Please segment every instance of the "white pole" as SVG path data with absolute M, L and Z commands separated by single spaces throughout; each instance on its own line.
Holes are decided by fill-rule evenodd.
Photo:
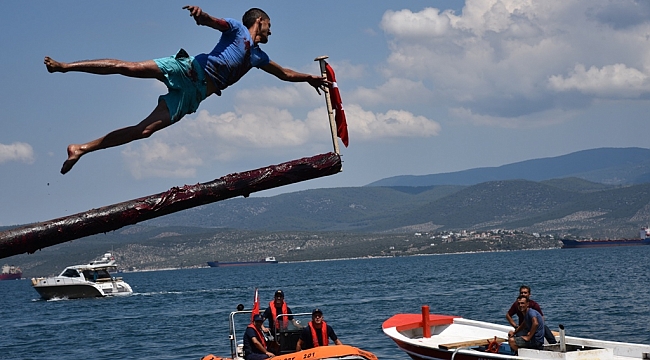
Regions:
M 335 153 L 340 155 L 339 145 L 337 139 L 337 130 L 333 108 L 332 106 L 330 93 L 329 88 L 326 87 L 324 90 L 328 114 L 333 145 Z M 325 60 L 329 57 L 325 55 L 324 56 L 320 56 L 314 59 L 314 61 L 319 61 L 322 76 L 326 78 L 326 64 Z

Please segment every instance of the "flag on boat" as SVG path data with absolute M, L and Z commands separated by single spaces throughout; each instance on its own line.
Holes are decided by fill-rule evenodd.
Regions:
M 343 108 L 342 103 L 340 92 L 337 84 L 335 74 L 333 68 L 326 62 L 326 72 L 327 78 L 332 84 L 330 88 L 330 98 L 335 114 L 335 120 L 337 127 L 337 135 L 342 141 L 345 146 L 348 147 L 348 135 L 346 119 L 345 113 Z
M 258 294 L 258 290 L 259 289 L 255 288 L 254 302 L 253 309 L 251 315 L 251 322 L 252 324 L 255 315 L 259 314 L 260 307 L 259 302 Z

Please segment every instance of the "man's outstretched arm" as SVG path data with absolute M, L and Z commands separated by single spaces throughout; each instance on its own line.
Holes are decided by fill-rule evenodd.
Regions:
M 189 6 L 190 5 L 182 7 L 190 12 L 190 16 L 194 18 L 197 25 L 204 25 L 223 32 L 229 30 L 230 26 L 224 19 L 212 17 L 197 6 Z
M 271 74 L 284 81 L 293 82 L 307 82 L 316 89 L 319 95 L 320 93 L 319 87 L 320 88 L 331 85 L 331 82 L 327 80 L 324 77 L 301 73 L 287 68 L 284 68 L 278 64 L 272 61 L 270 63 L 262 67 L 263 70 L 270 74 Z

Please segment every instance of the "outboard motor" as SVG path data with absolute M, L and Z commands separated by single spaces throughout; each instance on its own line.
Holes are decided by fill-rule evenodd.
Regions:
M 566 348 L 565 331 L 564 326 L 561 324 L 559 324 L 560 333 L 559 338 L 560 338 L 559 342 L 560 346 L 560 352 L 564 353 L 566 352 Z

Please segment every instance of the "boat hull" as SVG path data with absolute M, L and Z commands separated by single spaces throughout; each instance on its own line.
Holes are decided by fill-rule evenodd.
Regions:
M 347 345 L 333 345 L 331 346 L 324 346 L 300 351 L 288 354 L 274 356 L 273 359 L 278 360 L 296 360 L 300 359 L 321 360 L 377 360 L 378 358 L 373 354 L 367 351 Z M 210 354 L 203 357 L 202 360 L 243 360 L 243 358 L 237 357 L 235 359 L 231 358 L 219 357 Z
M 435 359 L 440 360 L 451 360 L 453 355 L 453 351 L 442 350 L 433 348 L 419 346 L 415 346 L 411 344 L 394 339 L 393 340 L 397 345 L 397 346 L 414 360 L 431 360 Z M 503 355 L 492 354 L 488 353 L 482 353 L 480 357 L 479 356 L 467 355 L 462 353 L 458 353 L 454 356 L 454 360 L 468 360 L 491 359 L 503 359 Z
M 606 240 L 580 240 L 562 239 L 563 244 L 562 249 L 576 248 L 588 248 L 605 247 L 628 246 L 650 245 L 650 238 L 643 239 L 628 239 Z
M 22 273 L 10 273 L 6 274 L 0 274 L 0 281 L 3 280 L 14 280 L 21 279 L 22 275 Z
M 92 286 L 79 284 L 80 285 L 51 286 L 34 286 L 34 288 L 44 300 L 49 300 L 55 298 L 63 299 L 61 298 L 73 299 L 84 298 L 105 297 L 104 293 Z
M 270 261 L 262 260 L 260 261 L 238 262 L 207 262 L 207 264 L 211 267 L 221 267 L 242 266 L 252 266 L 265 265 L 276 264 L 279 262 L 277 261 Z

